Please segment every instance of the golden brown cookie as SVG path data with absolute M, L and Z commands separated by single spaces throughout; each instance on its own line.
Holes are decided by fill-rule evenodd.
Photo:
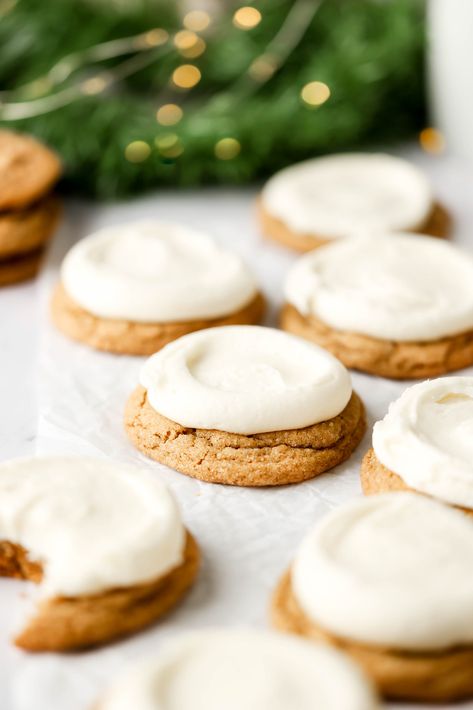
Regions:
M 233 434 L 220 431 L 188 428 L 171 421 L 154 410 L 148 402 L 146 390 L 140 385 L 132 394 L 127 403 L 125 413 L 125 427 L 128 435 L 135 446 L 147 456 L 190 476 L 209 482 L 245 486 L 270 486 L 301 482 L 319 475 L 346 460 L 360 443 L 366 428 L 363 404 L 355 392 L 344 410 L 334 418 L 305 428 L 251 435 Z
M 282 309 L 280 321 L 282 329 L 318 344 L 331 352 L 348 367 L 372 374 L 395 379 L 414 379 L 431 377 L 468 367 L 473 364 L 473 331 L 426 342 L 399 342 L 379 339 L 360 334 L 335 330 L 312 315 L 306 316 L 302 314 L 291 304 L 285 304 Z
M 11 285 L 32 279 L 36 276 L 40 268 L 44 250 L 40 249 L 20 256 L 11 257 L 8 259 L 0 260 L 0 287 Z
M 34 138 L 28 135 L 0 129 L 0 210 L 20 209 L 38 200 L 49 191 L 59 178 L 61 171 L 61 164 L 56 154 Z
M 399 475 L 393 472 L 382 464 L 377 457 L 372 447 L 365 455 L 362 461 L 360 474 L 361 486 L 365 495 L 371 495 L 381 493 L 390 492 L 409 491 L 423 494 L 424 493 L 409 487 Z M 452 505 L 456 508 L 468 514 L 473 515 L 473 510 L 465 507 Z
M 34 616 L 28 619 L 26 626 L 15 639 L 16 646 L 29 651 L 66 651 L 100 645 L 134 632 L 154 622 L 176 605 L 194 582 L 199 566 L 199 550 L 193 537 L 188 533 L 183 563 L 166 575 L 150 582 L 130 587 L 113 589 L 99 594 L 76 597 L 58 597 L 40 601 Z M 25 579 L 35 582 L 41 582 L 42 572 L 40 565 L 28 561 L 26 551 L 19 546 L 4 542 L 0 544 L 0 575 Z
M 0 260 L 34 251 L 45 245 L 52 235 L 57 224 L 61 209 L 59 200 L 53 196 L 49 196 L 29 208 L 20 211 L 8 212 L 0 212 Z
M 97 349 L 123 354 L 142 355 L 151 355 L 168 343 L 186 334 L 205 328 L 227 325 L 256 324 L 261 321 L 265 307 L 264 297 L 259 294 L 247 305 L 235 313 L 220 318 L 171 323 L 141 323 L 115 319 L 100 318 L 82 308 L 67 294 L 62 284 L 58 284 L 52 296 L 51 311 L 53 321 L 58 329 L 67 336 Z
M 266 237 L 283 245 L 301 252 L 307 252 L 325 244 L 333 242 L 333 239 L 319 235 L 296 232 L 290 229 L 284 222 L 270 214 L 264 207 L 261 198 L 257 200 L 257 212 L 262 234 Z M 450 214 L 440 203 L 435 203 L 431 213 L 425 223 L 410 231 L 446 239 L 450 234 L 452 229 L 452 219 Z
M 291 575 L 288 571 L 279 583 L 272 600 L 271 617 L 273 625 L 280 630 L 296 634 L 313 640 L 326 642 L 351 656 L 374 682 L 384 696 L 395 699 L 428 702 L 448 702 L 467 698 L 473 696 L 473 645 L 448 649 L 440 652 L 406 652 L 363 644 L 336 636 L 309 619 L 300 607 L 293 593 L 291 583 Z

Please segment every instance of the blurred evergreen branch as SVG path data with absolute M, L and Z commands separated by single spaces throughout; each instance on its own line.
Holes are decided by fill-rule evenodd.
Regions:
M 117 1 L 57 0 L 19 0 L 9 8 L 7 0 L 0 0 L 0 91 L 0 123 L 6 127 L 31 132 L 49 143 L 61 154 L 66 167 L 65 188 L 81 193 L 110 198 L 135 193 L 160 185 L 193 185 L 207 183 L 243 183 L 265 176 L 280 167 L 315 154 L 392 141 L 410 135 L 424 124 L 424 9 L 422 0 L 323 0 L 302 38 L 271 78 L 247 93 L 237 90 L 253 61 L 262 55 L 294 6 L 294 0 L 261 0 L 253 4 L 262 12 L 262 21 L 251 31 L 240 30 L 232 24 L 232 14 L 226 5 L 205 34 L 206 51 L 196 59 L 184 59 L 171 43 L 167 52 L 150 49 L 143 67 L 96 95 L 83 94 L 58 109 L 17 121 L 2 121 L 2 103 L 27 99 L 18 88 L 35 81 L 40 87 L 52 66 L 65 56 L 106 41 L 127 37 L 161 26 L 171 34 L 183 27 L 174 1 L 143 0 L 117 5 Z M 187 92 L 170 87 L 172 70 L 184 63 L 193 63 L 202 73 L 201 81 Z M 324 82 L 330 88 L 331 98 L 318 108 L 307 107 L 299 96 L 303 85 L 313 81 Z M 162 103 L 177 103 L 185 110 L 182 120 L 173 127 L 159 126 L 155 112 Z M 242 148 L 232 159 L 222 160 L 215 156 L 215 145 L 221 138 L 235 138 Z M 125 158 L 125 147 L 137 140 L 146 142 L 152 150 L 142 162 L 133 163 Z M 72 73 L 63 86 L 97 75 L 96 67 Z M 101 61 L 99 69 L 113 77 L 118 59 Z M 161 149 L 168 139 L 179 142 L 180 152 Z

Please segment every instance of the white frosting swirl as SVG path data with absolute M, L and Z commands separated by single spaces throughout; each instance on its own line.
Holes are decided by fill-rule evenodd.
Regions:
M 106 228 L 78 242 L 67 254 L 61 269 L 62 282 L 68 294 L 81 306 L 98 317 L 120 319 L 136 322 L 176 322 L 225 316 L 246 306 L 257 293 L 254 277 L 239 256 L 224 249 L 207 236 L 182 225 L 149 221 L 144 221 Z
M 285 286 L 285 299 L 305 315 L 314 315 L 332 328 L 394 341 L 430 341 L 473 329 L 473 256 L 441 240 L 424 236 L 393 234 L 342 240 L 309 253 L 300 259 L 289 273 Z
M 281 220 L 294 231 L 329 238 L 344 237 L 360 231 L 390 231 L 415 229 L 422 225 L 431 211 L 433 203 L 430 185 L 423 173 L 407 161 L 390 155 L 354 153 L 334 155 L 305 161 L 280 171 L 267 182 L 262 193 L 263 206 L 271 215 Z
M 355 500 L 329 513 L 304 541 L 296 557 L 292 572 L 292 586 L 298 602 L 309 618 L 336 635 L 363 643 L 385 646 L 402 650 L 443 650 L 457 645 L 473 644 L 473 521 L 465 514 L 421 495 L 410 493 L 391 493 Z
M 383 420 L 376 423 L 373 432 L 373 447 L 378 460 L 389 469 L 400 476 L 409 487 L 443 500 L 449 503 L 473 509 L 473 377 L 445 377 L 415 385 L 405 390 L 401 397 L 390 405 L 388 413 Z
M 97 593 L 114 587 L 129 586 L 158 578 L 182 563 L 185 533 L 176 504 L 165 486 L 151 472 L 107 461 L 76 458 L 31 458 L 14 460 L 0 465 L 0 539 L 23 546 L 28 552 L 29 558 L 42 564 L 43 574 L 40 590 L 46 596 L 66 595 L 73 596 Z
M 239 630 L 204 631 L 175 638 L 155 659 L 141 663 L 124 675 L 106 695 L 100 705 L 101 710 L 224 710 L 313 710 L 318 707 L 327 710 L 374 710 L 379 707 L 372 690 L 358 668 L 340 653 L 328 647 L 276 633 Z
M 146 389 L 149 403 L 156 411 L 183 426 L 204 429 L 215 429 L 227 432 L 247 434 L 302 428 L 334 417 L 344 409 L 350 398 L 352 389 L 349 374 L 342 364 L 325 350 L 299 338 L 274 329 L 252 326 L 228 326 L 199 331 L 182 337 L 166 346 L 146 361 L 141 372 L 140 383 Z

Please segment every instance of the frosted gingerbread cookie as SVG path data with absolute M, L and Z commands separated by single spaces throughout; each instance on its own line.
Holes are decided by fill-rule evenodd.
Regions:
M 341 240 L 334 244 L 325 246 L 302 257 L 289 273 L 285 285 L 286 305 L 282 309 L 281 322 L 283 329 L 311 340 L 328 349 L 348 367 L 390 378 L 425 378 L 473 365 L 473 255 L 446 242 L 419 235 L 392 234 Z
M 348 458 L 359 443 L 365 431 L 364 407 L 352 389 L 350 376 L 342 364 L 326 351 L 303 340 L 273 329 L 253 326 L 235 326 L 205 330 L 182 337 L 151 357 L 142 368 L 139 386 L 132 394 L 126 406 L 125 424 L 128 435 L 137 448 L 148 456 L 181 472 L 205 481 L 245 486 L 279 485 L 300 482 L 327 471 Z
M 259 218 L 263 233 L 273 240 L 300 251 L 309 251 L 333 240 L 359 233 L 374 232 L 408 231 L 424 233 L 439 237 L 448 236 L 451 227 L 449 213 L 433 198 L 432 189 L 425 175 L 411 163 L 400 158 L 383 154 L 354 153 L 335 155 L 308 160 L 280 171 L 269 180 L 264 187 L 258 205 Z
M 0 210 L 22 209 L 44 196 L 52 187 L 59 177 L 61 172 L 61 164 L 55 153 L 31 136 L 5 130 L 0 130 Z
M 362 463 L 361 476 L 362 488 L 366 494 L 410 489 L 433 497 L 473 514 L 473 377 L 447 377 L 424 382 L 406 389 L 399 399 L 392 403 L 384 419 L 376 423 L 373 430 L 373 447 L 366 455 Z
M 318 642 L 322 641 L 349 654 L 376 684 L 383 695 L 397 699 L 431 702 L 445 702 L 473 697 L 473 579 L 471 573 L 473 562 L 473 523 L 469 517 L 445 505 L 413 493 L 397 493 L 355 500 L 329 513 L 304 540 L 289 571 L 284 575 L 273 598 L 272 614 L 275 627 Z
M 0 575 L 29 580 L 38 584 L 38 591 L 32 600 L 30 612 L 14 643 L 27 651 L 64 651 L 98 645 L 137 630 L 153 622 L 173 607 L 193 583 L 198 569 L 199 555 L 196 543 L 184 527 L 175 503 L 167 489 L 148 471 L 101 460 L 74 458 L 34 458 L 16 460 L 0 465 Z
M 180 225 L 149 221 L 109 227 L 78 242 L 66 256 L 61 269 L 61 281 L 53 294 L 52 315 L 54 323 L 65 335 L 101 350 L 140 355 L 156 352 L 167 343 L 187 333 L 211 326 L 258 323 L 263 315 L 264 301 L 252 274 L 240 257 L 219 246 L 206 235 Z
M 237 630 L 207 630 L 175 637 L 154 658 L 142 661 L 123 674 L 97 704 L 97 710 L 204 710 L 312 710 L 319 708 L 326 710 L 377 710 L 379 704 L 372 688 L 355 664 L 335 650 L 272 632 Z

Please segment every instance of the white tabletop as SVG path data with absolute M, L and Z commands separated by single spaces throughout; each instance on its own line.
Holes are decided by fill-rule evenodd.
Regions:
M 62 229 L 50 254 L 47 271 L 37 281 L 0 290 L 0 355 L 2 364 L 0 382 L 0 460 L 36 453 L 89 453 L 131 460 L 136 456 L 114 419 L 120 420 L 124 393 L 120 391 L 103 411 L 90 411 L 89 431 L 84 432 L 88 399 L 98 393 L 103 403 L 111 383 L 95 380 L 93 390 L 84 383 L 77 417 L 67 401 L 71 388 L 81 386 L 76 368 L 81 367 L 80 379 L 106 377 L 114 366 L 135 373 L 134 361 L 110 360 L 60 338 L 47 323 L 46 304 L 49 289 L 57 276 L 57 265 L 68 244 L 100 226 L 150 216 L 173 219 L 205 229 L 246 257 L 251 263 L 271 304 L 267 324 L 276 325 L 276 313 L 281 301 L 281 280 L 296 255 L 260 240 L 252 208 L 257 189 L 209 189 L 197 191 L 163 191 L 124 203 L 103 205 L 72 201 L 67 204 L 67 229 Z M 338 475 L 272 492 L 231 490 L 191 481 L 171 472 L 161 472 L 184 505 L 184 512 L 203 545 L 207 561 L 197 590 L 183 611 L 172 616 L 166 626 L 166 633 L 189 626 L 229 623 L 264 626 L 266 601 L 279 573 L 283 571 L 309 521 L 356 492 L 360 452 Z M 111 649 L 75 657 L 33 656 L 12 650 L 5 631 L 0 630 L 0 708 L 4 710 L 86 710 L 108 679 L 132 658 L 161 642 L 159 627 L 133 640 L 113 645 Z M 403 151 L 430 174 L 438 197 L 455 216 L 455 242 L 473 248 L 473 171 L 449 160 L 429 157 L 412 148 Z M 354 378 L 355 386 L 367 403 L 371 422 L 383 414 L 388 401 L 398 395 L 401 385 L 357 374 Z M 7 625 L 11 611 L 6 607 L 17 597 L 14 583 L 0 600 L 0 629 Z M 213 506 L 213 520 L 207 513 L 209 503 Z M 42 393 L 38 412 L 38 384 Z M 364 450 L 370 442 L 367 434 Z

